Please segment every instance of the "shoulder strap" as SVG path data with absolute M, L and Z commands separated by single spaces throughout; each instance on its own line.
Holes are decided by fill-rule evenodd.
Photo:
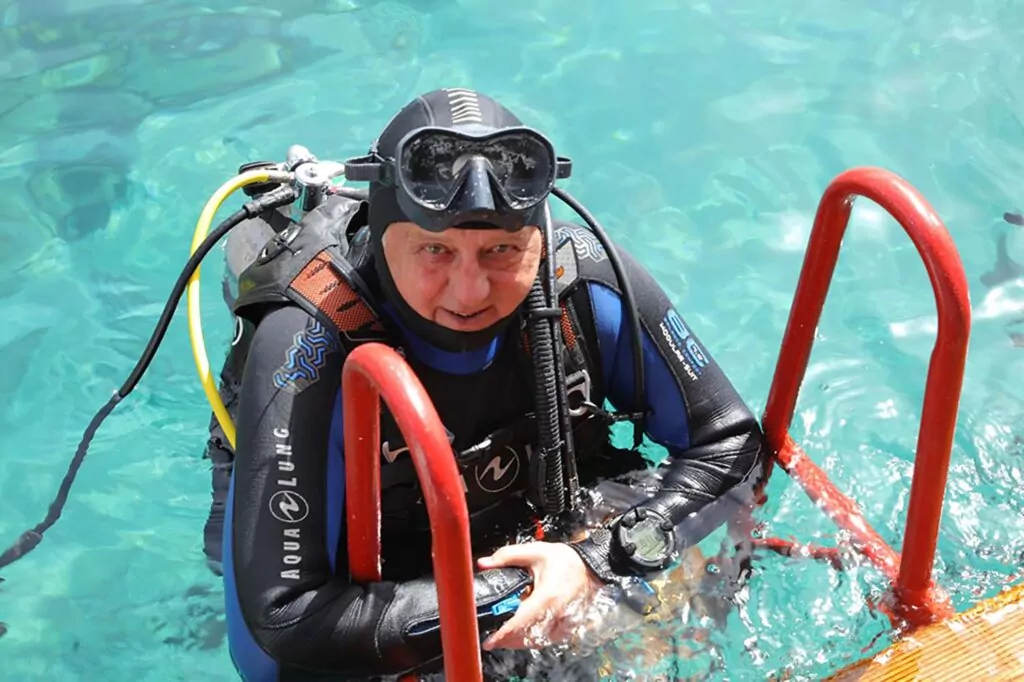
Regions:
M 571 408 L 578 409 L 584 402 L 601 404 L 604 400 L 603 377 L 601 371 L 596 336 L 591 317 L 580 299 L 583 289 L 577 286 L 581 283 L 578 248 L 574 239 L 575 233 L 558 223 L 555 232 L 556 291 L 561 309 L 560 327 L 564 347 L 562 357 L 565 369 L 566 386 Z M 526 357 L 530 358 L 530 344 L 528 332 L 524 327 L 522 334 L 522 344 Z M 569 228 L 585 231 L 577 226 L 568 223 Z
M 609 413 L 602 408 L 606 395 L 606 389 L 603 385 L 603 371 L 592 304 L 586 282 L 593 282 L 608 287 L 621 296 L 621 287 L 611 262 L 600 240 L 586 227 L 567 221 L 559 221 L 555 223 L 556 251 L 556 273 L 559 277 L 557 286 L 563 309 L 563 334 L 569 347 L 568 325 L 574 324 L 576 337 L 584 339 L 582 345 L 589 353 L 592 383 L 597 388 L 593 392 L 594 400 L 590 410 L 611 422 L 639 420 L 643 415 L 623 412 Z
M 296 305 L 315 317 L 328 328 L 333 328 L 346 353 L 366 341 L 376 341 L 394 345 L 365 282 L 349 261 L 350 255 L 358 257 L 365 249 L 351 247 L 347 240 L 347 233 L 360 222 L 364 208 L 361 202 L 331 199 L 305 215 L 301 221 L 274 235 L 266 244 L 255 259 L 239 276 L 239 295 L 234 304 L 235 314 L 256 323 L 267 308 L 277 305 Z
M 601 242 L 588 228 L 566 221 L 559 221 L 556 225 L 556 242 L 560 245 L 556 256 L 558 265 L 566 267 L 564 276 L 560 278 L 560 291 L 564 289 L 571 291 L 577 288 L 587 281 L 595 281 L 610 287 L 620 293 L 620 286 L 613 267 Z M 573 257 L 571 273 L 568 269 L 570 253 Z M 569 243 L 573 248 L 566 248 Z
M 318 311 L 331 322 L 338 332 L 339 337 L 347 352 L 364 342 L 375 341 L 394 346 L 391 337 L 383 323 L 364 282 L 347 261 L 325 249 L 316 255 L 289 283 L 289 293 L 300 298 Z

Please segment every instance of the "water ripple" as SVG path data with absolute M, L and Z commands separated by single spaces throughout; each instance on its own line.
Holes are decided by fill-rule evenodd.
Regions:
M 960 609 L 997 592 L 1024 564 L 1024 431 L 1021 427 L 1024 233 L 1000 219 L 1022 205 L 1018 180 L 1024 170 L 1020 8 L 1010 3 L 843 1 L 765 5 L 645 0 L 640 2 L 295 0 L 284 10 L 261 2 L 100 0 L 12 1 L 0 13 L 0 173 L 8 199 L 0 205 L 0 379 L 4 458 L 0 458 L 0 537 L 11 538 L 43 515 L 88 419 L 132 367 L 187 253 L 188 240 L 203 201 L 242 162 L 279 157 L 295 142 L 333 159 L 363 153 L 392 114 L 415 93 L 461 84 L 494 93 L 574 159 L 574 176 L 566 185 L 655 276 L 757 414 L 763 409 L 820 193 L 832 177 L 851 166 L 880 165 L 908 178 L 935 206 L 957 243 L 969 280 L 974 323 L 935 572 Z M 200 550 L 210 471 L 200 457 L 209 417 L 180 312 L 144 381 L 102 426 L 62 519 L 34 554 L 4 571 L 5 664 L 17 679 L 234 679 L 224 644 L 219 585 L 208 575 Z M 913 245 L 877 205 L 856 202 L 794 419 L 793 435 L 887 541 L 898 547 L 902 537 L 926 376 L 937 327 L 932 293 Z M 844 573 L 808 560 L 756 554 L 746 586 L 728 590 L 728 561 L 708 546 L 709 576 L 679 628 L 650 634 L 679 654 L 665 657 L 663 674 L 708 679 L 818 679 L 888 643 L 889 623 L 867 604 L 886 591 L 879 573 L 854 557 Z M 768 534 L 840 546 L 849 554 L 848 541 L 783 472 L 775 472 L 757 519 Z M 212 361 L 222 358 L 232 330 L 216 285 L 224 263 L 204 263 L 203 311 Z

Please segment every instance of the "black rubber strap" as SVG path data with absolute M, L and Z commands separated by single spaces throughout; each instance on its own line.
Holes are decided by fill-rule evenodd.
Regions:
M 568 545 L 574 549 L 591 572 L 605 584 L 619 584 L 620 576 L 613 571 L 610 562 L 610 554 L 612 534 L 608 528 L 599 528 L 592 531 L 586 539 Z

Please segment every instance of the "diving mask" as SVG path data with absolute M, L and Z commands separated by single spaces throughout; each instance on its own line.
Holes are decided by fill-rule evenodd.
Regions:
M 421 127 L 411 131 L 399 140 L 393 159 L 375 153 L 345 162 L 345 175 L 351 181 L 367 181 L 397 188 L 396 197 L 399 207 L 408 218 L 424 229 L 439 232 L 453 226 L 487 224 L 512 231 L 537 222 L 531 220 L 551 191 L 556 179 L 570 177 L 571 160 L 557 156 L 550 141 L 538 132 L 524 127 L 507 128 L 474 134 L 464 129 Z

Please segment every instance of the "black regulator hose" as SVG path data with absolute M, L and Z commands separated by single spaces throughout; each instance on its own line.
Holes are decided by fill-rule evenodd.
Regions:
M 557 412 L 563 448 L 562 473 L 558 479 L 563 488 L 566 499 L 564 505 L 571 509 L 576 509 L 579 485 L 572 426 L 570 417 L 565 370 L 565 364 L 562 357 L 563 344 L 561 321 L 562 314 L 557 292 L 557 267 L 555 254 L 557 247 L 554 236 L 554 229 L 548 211 L 548 218 L 545 222 L 544 235 L 549 256 L 546 260 L 549 306 L 552 311 L 551 332 L 554 343 L 554 385 L 558 408 Z M 551 486 L 556 482 L 553 476 Z
M 552 331 L 552 318 L 557 323 L 562 309 L 549 307 L 540 276 L 534 282 L 527 298 L 528 330 L 536 390 L 535 409 L 539 437 L 537 457 L 531 458 L 532 490 L 539 492 L 539 504 L 545 514 L 558 515 L 565 510 L 565 494 L 562 431 L 560 422 L 557 383 L 555 372 L 557 347 Z
M 70 489 L 86 455 L 90 444 L 98 428 L 118 403 L 134 389 L 151 363 L 166 333 L 175 311 L 192 275 L 200 265 L 202 260 L 223 236 L 240 223 L 261 213 L 293 202 L 298 196 L 297 191 L 288 184 L 260 196 L 245 205 L 218 225 L 206 238 L 188 261 L 174 286 L 148 344 L 127 380 L 95 415 L 86 428 L 80 443 L 45 518 L 33 528 L 23 532 L 15 543 L 0 555 L 0 568 L 7 566 L 31 551 L 42 541 L 43 535 L 60 517 L 67 500 Z
M 642 442 L 646 424 L 645 387 L 641 330 L 631 283 L 625 275 L 621 260 L 602 226 L 592 214 L 578 201 L 562 188 L 556 187 L 551 192 L 577 213 L 589 226 L 602 245 L 617 277 L 622 293 L 627 319 L 631 332 L 632 349 L 634 372 L 634 448 L 639 448 Z
M 545 514 L 557 515 L 576 506 L 579 486 L 564 370 L 561 354 L 561 312 L 556 292 L 555 246 L 550 218 L 545 225 L 544 238 L 548 255 L 543 279 L 548 282 L 547 293 L 539 274 L 527 298 L 528 329 L 535 376 L 539 455 L 531 460 L 532 489 L 538 492 L 540 505 Z M 630 418 L 634 424 L 634 448 L 640 448 L 646 424 L 645 389 L 641 330 L 633 291 L 617 252 L 600 223 L 582 204 L 562 188 L 554 187 L 552 193 L 570 207 L 586 222 L 605 250 L 619 283 L 631 336 L 634 383 L 634 411 Z
M 538 430 L 538 456 L 531 459 L 532 489 L 538 493 L 540 506 L 546 515 L 558 515 L 568 509 L 576 509 L 579 486 L 562 354 L 561 321 L 562 312 L 557 295 L 554 231 L 549 215 L 544 223 L 543 236 L 547 255 L 543 272 L 539 273 L 527 297 L 526 308 L 536 391 L 535 405 Z

